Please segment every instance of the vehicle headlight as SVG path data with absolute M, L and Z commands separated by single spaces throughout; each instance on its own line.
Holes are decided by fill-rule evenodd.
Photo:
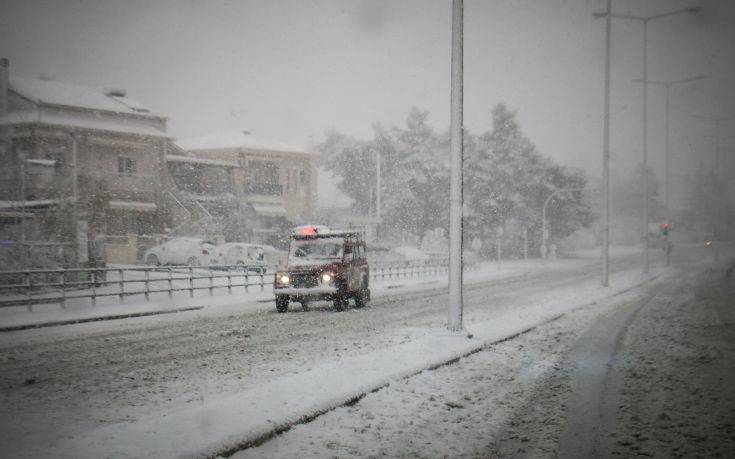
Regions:
M 289 276 L 285 274 L 281 274 L 279 278 L 281 284 L 289 284 L 290 280 Z
M 323 273 L 321 279 L 322 277 L 322 282 L 326 284 L 330 283 L 332 279 L 332 275 L 329 273 Z

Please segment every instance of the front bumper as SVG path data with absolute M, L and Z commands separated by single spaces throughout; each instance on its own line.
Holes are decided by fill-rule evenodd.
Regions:
M 342 294 L 341 290 L 335 286 L 320 286 L 318 287 L 305 288 L 289 287 L 275 288 L 274 291 L 276 297 L 283 296 L 288 296 L 292 301 L 309 300 L 330 300 L 337 296 Z

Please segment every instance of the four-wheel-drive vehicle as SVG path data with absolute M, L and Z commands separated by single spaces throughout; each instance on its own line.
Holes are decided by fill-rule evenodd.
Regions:
M 170 264 L 196 266 L 208 266 L 221 264 L 222 260 L 222 255 L 212 241 L 197 238 L 183 237 L 179 237 L 170 239 L 162 244 L 153 247 L 145 252 L 143 259 L 146 264 L 153 265 Z
M 287 312 L 290 301 L 299 302 L 306 311 L 309 301 L 325 300 L 332 301 L 335 309 L 340 311 L 345 309 L 349 299 L 353 299 L 357 308 L 367 305 L 370 299 L 369 280 L 369 269 L 366 253 L 366 245 L 361 232 L 330 230 L 324 227 L 314 226 L 303 226 L 297 228 L 292 232 L 288 259 L 286 268 L 276 272 L 274 286 L 276 308 L 278 312 Z

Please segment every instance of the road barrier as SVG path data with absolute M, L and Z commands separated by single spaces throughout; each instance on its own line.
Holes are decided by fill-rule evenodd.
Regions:
M 273 284 L 276 266 L 219 265 L 206 267 L 198 266 L 144 266 L 109 268 L 49 269 L 17 271 L 0 271 L 0 307 L 25 306 L 32 312 L 34 305 L 58 303 L 63 309 L 68 301 L 89 298 L 93 307 L 97 304 L 97 298 L 115 297 L 123 304 L 127 297 L 141 295 L 149 302 L 152 295 L 166 293 L 170 299 L 174 293 L 187 292 L 191 298 L 197 290 L 207 290 L 212 296 L 215 289 L 226 289 L 230 295 L 234 289 L 241 288 L 247 293 L 252 288 L 258 288 L 262 291 Z M 385 281 L 423 277 L 447 273 L 446 260 L 418 261 L 404 260 L 399 261 L 375 263 L 370 272 L 371 279 Z

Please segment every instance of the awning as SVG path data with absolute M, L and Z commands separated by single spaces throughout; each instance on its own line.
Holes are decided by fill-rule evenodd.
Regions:
M 148 202 L 130 201 L 121 201 L 111 200 L 109 203 L 109 208 L 115 210 L 143 211 L 156 211 L 157 207 L 155 203 Z
M 28 159 L 25 161 L 29 164 L 47 167 L 55 167 L 57 162 L 55 161 L 57 160 L 37 159 Z
M 63 200 L 61 199 L 46 199 L 44 200 L 13 201 L 0 201 L 0 209 L 12 209 L 19 210 L 25 208 L 40 208 L 58 204 Z
M 250 203 L 257 215 L 262 216 L 286 216 L 286 210 L 282 203 Z
M 0 210 L 0 218 L 33 218 L 36 214 L 29 212 L 7 211 Z

